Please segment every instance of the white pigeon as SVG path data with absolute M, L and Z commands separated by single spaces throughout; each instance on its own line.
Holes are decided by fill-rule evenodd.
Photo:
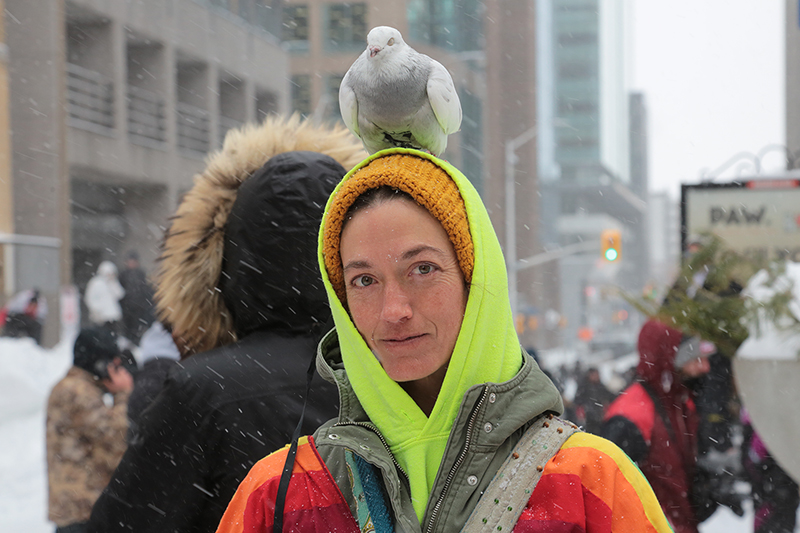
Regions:
M 425 150 L 438 157 L 446 148 L 448 135 L 459 130 L 462 119 L 461 105 L 451 76 L 443 65 L 426 55 L 418 52 L 406 44 L 398 30 L 387 26 L 372 28 L 367 37 L 368 47 L 355 61 L 342 80 L 339 92 L 340 111 L 345 124 L 362 142 L 366 150 L 371 154 L 383 149 L 398 146 Z

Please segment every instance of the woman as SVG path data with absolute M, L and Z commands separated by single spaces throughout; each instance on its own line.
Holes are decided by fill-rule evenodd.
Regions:
M 461 531 L 478 503 L 491 505 L 491 497 L 480 499 L 505 461 L 530 459 L 513 450 L 530 427 L 548 426 L 546 416 L 562 411 L 561 399 L 553 384 L 521 349 L 513 325 L 502 253 L 485 208 L 468 180 L 449 164 L 422 152 L 397 148 L 376 153 L 350 172 L 330 197 L 320 234 L 320 262 L 336 327 L 320 344 L 317 362 L 319 372 L 340 387 L 340 415 L 300 442 L 285 504 L 277 519 L 294 531 Z M 508 506 L 513 522 L 527 531 L 670 531 L 647 482 L 619 449 L 599 437 L 578 433 L 570 437 L 552 460 L 524 466 L 542 476 L 537 485 L 527 486 L 521 507 Z M 218 532 L 271 531 L 286 448 L 259 462 L 240 486 L 221 523 Z M 475 512 L 478 525 L 503 530 L 480 510 Z

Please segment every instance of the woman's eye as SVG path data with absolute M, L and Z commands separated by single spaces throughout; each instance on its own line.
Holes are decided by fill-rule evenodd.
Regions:
M 395 43 L 395 39 L 394 38 L 390 38 L 390 39 L 387 44 L 389 45 L 387 46 L 391 46 Z
M 375 281 L 370 276 L 362 275 L 364 276 L 360 276 L 356 277 L 353 281 L 353 284 L 360 287 L 365 287 L 370 285 Z
M 420 274 L 425 275 L 431 273 L 434 269 L 432 265 L 428 264 L 423 264 L 416 267 L 416 271 Z

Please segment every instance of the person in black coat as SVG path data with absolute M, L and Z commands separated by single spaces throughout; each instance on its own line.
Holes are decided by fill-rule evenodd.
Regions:
M 316 262 L 317 231 L 327 198 L 342 177 L 364 154 L 341 126 L 329 131 L 294 118 L 287 121 L 275 118 L 256 128 L 246 128 L 214 158 L 181 203 L 165 241 L 158 278 L 156 300 L 161 319 L 170 324 L 183 354 L 191 354 L 170 371 L 159 395 L 138 419 L 138 433 L 94 508 L 88 526 L 88 532 L 213 532 L 240 482 L 255 463 L 290 440 L 304 405 L 307 370 L 316 353 L 316 344 L 330 323 L 330 313 Z M 336 388 L 315 375 L 301 431 L 308 433 L 337 413 L 338 394 Z M 287 151 L 310 146 L 318 152 Z
M 615 395 L 603 384 L 598 368 L 592 367 L 587 370 L 578 387 L 574 402 L 578 411 L 577 422 L 583 426 L 585 431 L 599 435 L 601 429 L 606 408 L 614 401 Z
M 161 391 L 171 369 L 179 364 L 180 353 L 172 338 L 170 330 L 159 321 L 155 321 L 143 334 L 140 341 L 140 352 L 138 357 L 141 367 L 134 375 L 134 387 L 128 400 L 127 413 L 129 422 L 128 443 L 135 442 L 139 437 L 139 422 L 142 414 L 145 410 L 155 399 Z
M 118 279 L 125 292 L 124 297 L 119 301 L 122 312 L 122 327 L 124 336 L 134 344 L 139 345 L 142 334 L 148 329 L 155 319 L 154 314 L 153 290 L 148 281 L 146 273 L 140 266 L 138 253 L 132 249 L 126 254 L 125 267 L 119 274 Z

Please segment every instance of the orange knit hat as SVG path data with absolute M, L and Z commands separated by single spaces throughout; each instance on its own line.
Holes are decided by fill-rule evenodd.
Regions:
M 406 153 L 391 152 L 373 160 L 346 178 L 332 198 L 325 219 L 323 234 L 323 258 L 330 282 L 341 302 L 346 302 L 343 268 L 340 255 L 340 241 L 345 215 L 358 197 L 370 190 L 386 185 L 407 193 L 441 223 L 454 247 L 461 270 L 467 283 L 471 282 L 474 263 L 474 251 L 464 202 L 456 184 L 446 171 L 429 159 Z

